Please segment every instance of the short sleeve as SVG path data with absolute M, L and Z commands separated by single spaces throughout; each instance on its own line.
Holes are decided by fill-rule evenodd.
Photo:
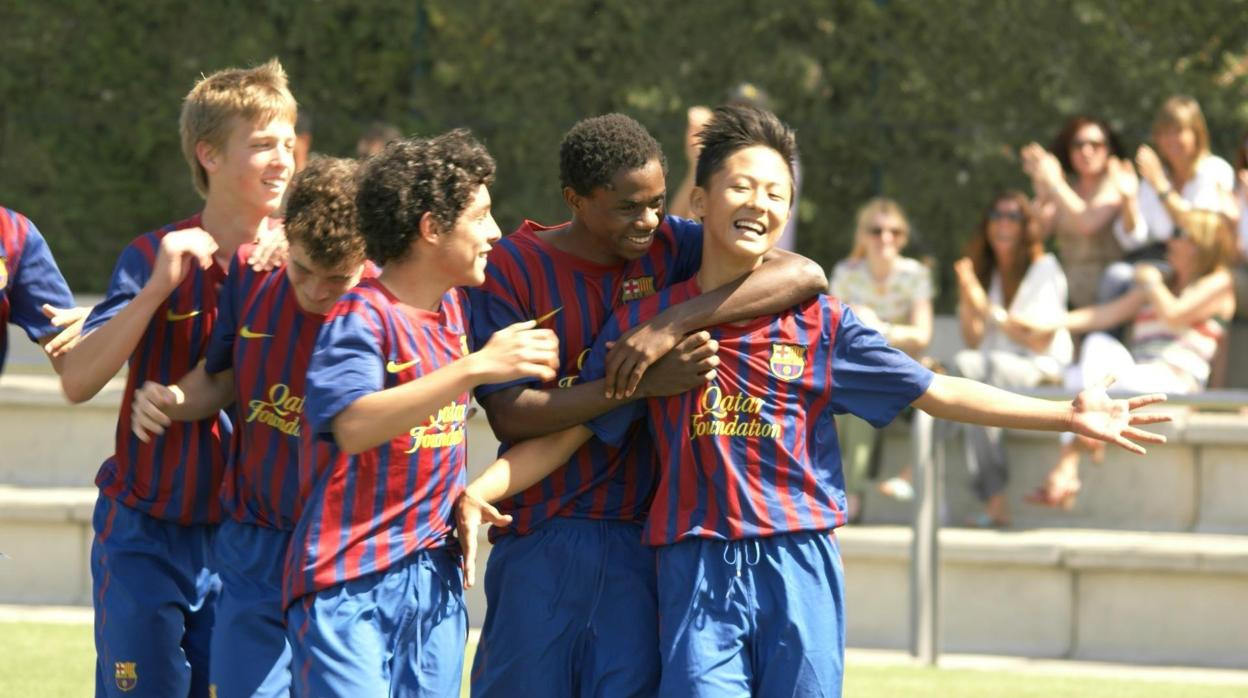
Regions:
M 136 242 L 123 250 L 112 275 L 104 300 L 95 306 L 86 321 L 83 330 L 84 334 L 104 325 L 138 295 L 151 276 L 152 270 L 151 263 L 138 247 Z
M 831 347 L 832 408 L 835 413 L 852 413 L 881 429 L 926 391 L 933 378 L 933 373 L 902 352 L 889 346 L 881 334 L 861 323 L 847 306 L 841 304 L 841 315 Z
M 685 281 L 693 277 L 701 267 L 703 239 L 703 229 L 700 223 L 674 216 L 668 216 L 667 220 L 671 227 L 676 247 L 673 264 L 666 284 L 671 285 Z
M 384 360 L 381 343 L 382 322 L 376 310 L 356 300 L 340 301 L 340 310 L 336 309 L 332 318 L 325 323 L 320 331 L 307 375 L 305 414 L 316 436 L 321 439 L 332 440 L 332 420 L 357 399 L 380 390 L 384 387 Z M 341 308 L 345 304 L 349 304 L 350 308 Z
M 41 305 L 46 304 L 59 308 L 70 308 L 74 306 L 74 300 L 67 284 L 53 258 L 45 240 L 32 222 L 27 221 L 28 225 L 24 246 L 7 293 L 10 301 L 12 322 L 21 327 L 32 341 L 38 341 L 59 331 L 42 312 Z
M 518 322 L 522 322 L 530 319 L 513 299 L 499 293 L 494 280 L 487 280 L 487 287 L 467 288 L 468 301 L 465 310 L 465 316 L 471 316 L 469 324 L 470 343 L 474 352 L 484 347 L 496 332 Z M 519 385 L 540 386 L 540 381 L 534 378 L 525 378 L 508 382 L 478 386 L 473 392 L 479 402 L 489 395 Z M 488 273 L 495 273 L 497 269 L 491 268 Z
M 590 429 L 599 440 L 617 447 L 622 446 L 632 424 L 645 415 L 645 400 L 634 400 L 623 404 L 619 407 L 587 422 L 585 426 Z M 589 382 L 599 380 L 605 376 L 605 361 L 607 353 L 606 342 L 613 342 L 623 334 L 617 314 L 613 316 L 597 337 L 594 345 L 581 368 L 580 382 Z
M 205 356 L 205 371 L 210 374 L 217 374 L 233 368 L 233 352 L 246 279 L 247 270 L 242 268 L 239 255 L 235 255 L 232 260 L 223 291 L 220 295 L 217 308 L 218 315 L 208 345 Z

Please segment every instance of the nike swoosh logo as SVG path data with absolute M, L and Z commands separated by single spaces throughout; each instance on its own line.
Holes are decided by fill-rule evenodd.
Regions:
M 274 335 L 254 332 L 248 326 L 244 326 L 240 331 L 240 336 L 245 339 L 271 338 Z
M 535 325 L 540 325 L 547 320 L 554 316 L 562 310 L 563 306 L 560 306 L 535 319 Z
M 201 314 L 201 310 L 196 309 L 187 313 L 177 313 L 172 310 L 167 311 L 167 320 L 171 322 L 176 322 L 194 317 Z
M 393 360 L 388 361 L 386 365 L 386 371 L 393 374 L 398 373 L 419 363 L 420 359 L 419 358 L 401 363 L 397 363 Z

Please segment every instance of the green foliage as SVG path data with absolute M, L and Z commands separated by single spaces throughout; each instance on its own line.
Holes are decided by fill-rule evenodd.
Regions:
M 394 122 L 406 132 L 427 134 L 462 125 L 476 130 L 500 162 L 495 209 L 505 230 L 527 217 L 552 223 L 566 216 L 557 185 L 557 147 L 563 131 L 580 118 L 618 109 L 637 117 L 658 136 L 669 154 L 673 187 L 685 168 L 681 146 L 687 106 L 721 101 L 730 86 L 747 79 L 771 93 L 776 111 L 798 129 L 804 174 L 800 250 L 828 266 L 848 251 L 853 212 L 864 199 L 881 192 L 904 203 L 919 233 L 920 251 L 935 254 L 945 270 L 995 190 L 1025 186 L 1016 150 L 1031 139 L 1047 144 L 1066 117 L 1082 111 L 1105 116 L 1133 147 L 1147 138 L 1155 107 L 1170 93 L 1189 93 L 1201 101 L 1214 135 L 1215 150 L 1227 158 L 1247 125 L 1248 0 L 1195 3 L 1070 0 L 1039 2 L 980 0 L 797 0 L 780 3 L 724 0 L 677 3 L 630 0 L 518 0 L 483 2 L 378 0 L 366 5 L 348 1 L 103 4 L 61 0 L 46 3 L 12 3 L 0 13 L 6 36 L 5 68 L 0 69 L 0 188 L 6 205 L 24 211 L 43 228 L 75 289 L 101 291 L 118 251 L 136 234 L 191 213 L 199 205 L 179 151 L 176 122 L 181 98 L 201 73 L 279 56 L 290 72 L 296 97 L 315 117 L 315 150 L 348 155 L 362 126 L 376 118 Z

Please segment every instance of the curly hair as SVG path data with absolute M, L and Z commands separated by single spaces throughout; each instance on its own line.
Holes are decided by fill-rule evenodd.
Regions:
M 495 162 L 484 146 L 465 129 L 457 129 L 430 139 L 409 139 L 395 141 L 364 163 L 357 198 L 361 232 L 365 241 L 369 258 L 380 265 L 405 258 L 418 235 L 420 220 L 427 211 L 442 230 L 451 229 L 481 185 L 490 185 L 494 178 Z
M 285 226 L 286 235 L 291 244 L 300 244 L 313 263 L 330 270 L 345 264 L 362 262 L 365 255 L 365 243 L 360 234 L 356 203 L 358 163 L 353 160 L 316 156 L 293 180 L 286 209 Z
M 630 117 L 616 112 L 578 121 L 565 135 L 560 146 L 560 177 L 562 186 L 570 188 L 579 195 L 588 196 L 597 188 L 609 188 L 613 179 L 618 173 L 640 169 L 657 158 L 666 176 L 667 163 L 659 144 L 645 127 Z
M 695 185 L 706 189 L 713 174 L 721 168 L 726 160 L 737 151 L 755 146 L 764 146 L 775 150 L 787 163 L 791 181 L 794 174 L 794 163 L 797 156 L 796 136 L 792 129 L 771 112 L 747 105 L 729 105 L 716 107 L 710 120 L 697 136 L 703 147 L 697 161 L 695 173 Z

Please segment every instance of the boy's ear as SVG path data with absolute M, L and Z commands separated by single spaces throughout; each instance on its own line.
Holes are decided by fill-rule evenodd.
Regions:
M 201 166 L 209 173 L 216 172 L 219 166 L 220 154 L 217 148 L 204 141 L 198 141 L 195 146 L 195 151 L 196 157 Z
M 432 244 L 437 244 L 441 233 L 441 227 L 430 212 L 426 211 L 422 215 L 419 222 L 419 239 Z
M 563 197 L 567 205 L 574 215 L 579 214 L 583 205 L 584 198 L 571 187 L 565 186 L 562 190 Z
M 694 217 L 700 220 L 704 218 L 705 214 L 706 200 L 707 193 L 702 187 L 696 186 L 690 191 L 690 209 Z

